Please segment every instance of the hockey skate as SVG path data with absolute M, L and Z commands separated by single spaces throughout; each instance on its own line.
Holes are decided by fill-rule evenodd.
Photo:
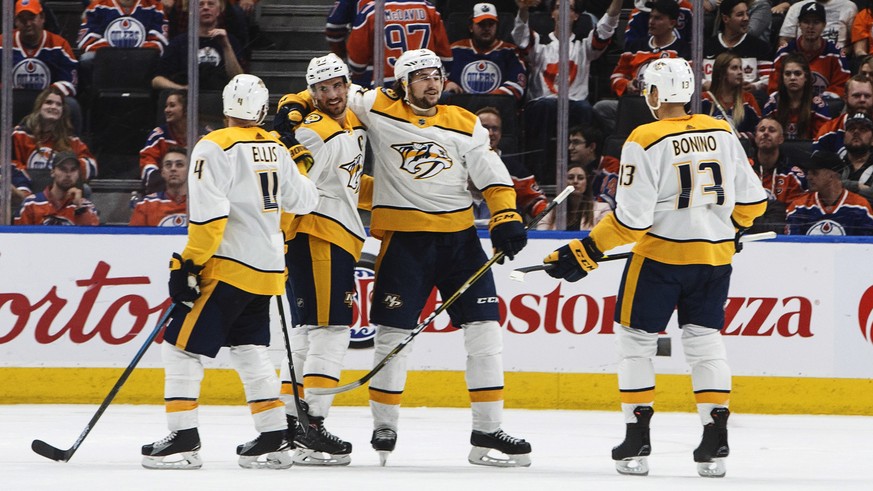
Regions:
M 727 422 L 730 412 L 727 408 L 714 408 L 710 413 L 714 422 L 704 426 L 702 440 L 699 446 L 695 449 L 693 454 L 697 467 L 698 474 L 702 477 L 712 477 L 717 478 L 724 477 L 726 473 L 726 468 L 724 460 L 729 454 L 729 449 L 727 435 Z
M 327 431 L 323 423 L 325 418 L 310 416 L 308 431 L 304 433 L 302 429 L 296 432 L 294 442 L 296 449 L 293 456 L 294 463 L 299 465 L 326 466 L 337 466 L 350 464 L 351 443 L 344 441 Z
M 197 428 L 192 428 L 172 432 L 166 437 L 153 443 L 142 446 L 142 466 L 148 469 L 199 469 L 202 465 L 202 461 L 198 453 L 201 445 Z M 178 456 L 177 458 L 166 460 L 172 456 Z
M 617 472 L 625 475 L 644 476 L 648 475 L 649 469 L 646 457 L 650 455 L 651 451 L 649 424 L 654 411 L 650 406 L 638 406 L 634 410 L 637 419 L 637 423 L 627 423 L 625 440 L 618 446 L 612 448 L 612 455 Z
M 236 451 L 239 456 L 238 462 L 240 467 L 252 469 L 286 469 L 292 466 L 293 461 L 288 452 L 290 445 L 286 438 L 286 430 L 263 432 L 253 440 L 238 446 Z
M 376 450 L 379 456 L 381 466 L 386 466 L 388 455 L 394 450 L 397 438 L 397 434 L 395 430 L 388 428 L 377 428 L 373 433 L 371 440 L 372 447 Z
M 468 460 L 471 464 L 501 467 L 529 467 L 531 463 L 530 457 L 531 445 L 523 439 L 512 437 L 500 429 L 490 434 L 473 430 L 470 441 L 473 446 L 468 456 Z M 489 455 L 490 450 L 495 450 L 504 455 Z

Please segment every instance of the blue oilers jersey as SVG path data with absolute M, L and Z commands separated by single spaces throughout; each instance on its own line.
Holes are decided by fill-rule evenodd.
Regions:
M 453 61 L 451 70 L 448 76 L 450 80 L 462 87 L 465 93 L 486 94 L 502 94 L 513 95 L 518 101 L 522 98 L 527 84 L 526 77 L 526 69 L 519 56 L 517 47 L 513 44 L 501 41 L 487 51 L 479 51 L 474 45 L 470 38 L 453 43 L 451 47 Z
M 12 80 L 14 89 L 28 89 L 43 90 L 53 83 L 58 82 L 65 82 L 70 87 L 75 88 L 78 82 L 77 75 L 78 63 L 68 42 L 60 36 L 44 30 L 42 41 L 35 49 L 27 49 L 21 45 L 19 32 L 15 31 L 13 42 Z

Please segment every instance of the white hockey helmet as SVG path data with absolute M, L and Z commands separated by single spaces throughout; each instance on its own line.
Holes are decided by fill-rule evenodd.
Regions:
M 338 77 L 343 77 L 347 83 L 350 77 L 347 65 L 334 53 L 330 53 L 324 56 L 313 58 L 309 63 L 306 74 L 306 81 L 308 88 L 318 83 Z
M 395 62 L 394 71 L 395 79 L 401 81 L 405 88 L 408 84 L 408 78 L 411 73 L 415 71 L 427 68 L 438 68 L 442 77 L 446 77 L 443 71 L 442 61 L 433 51 L 426 49 L 417 49 L 404 52 Z
M 269 95 L 268 90 L 261 79 L 256 76 L 248 74 L 235 75 L 223 90 L 223 115 L 243 120 L 255 121 L 260 125 L 268 113 Z
M 651 93 L 653 86 L 658 88 L 658 108 L 662 102 L 687 104 L 691 99 L 695 86 L 694 74 L 688 62 L 681 58 L 660 58 L 650 63 L 642 73 L 643 85 L 643 91 L 642 95 L 647 97 Z

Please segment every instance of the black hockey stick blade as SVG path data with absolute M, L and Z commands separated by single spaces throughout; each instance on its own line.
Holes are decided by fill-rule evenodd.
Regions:
M 31 447 L 34 452 L 46 458 L 60 462 L 68 462 L 75 450 L 72 448 L 66 450 L 62 450 L 52 446 L 41 440 L 33 440 Z

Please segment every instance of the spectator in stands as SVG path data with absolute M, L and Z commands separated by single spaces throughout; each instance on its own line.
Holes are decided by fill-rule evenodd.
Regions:
M 71 152 L 60 152 L 55 157 L 51 165 L 51 171 L 52 183 L 43 190 L 28 196 L 23 202 L 18 214 L 15 218 L 15 225 L 99 225 L 99 219 L 97 211 L 89 200 L 84 197 L 81 182 L 81 170 L 79 160 L 76 154 Z
M 809 65 L 803 55 L 799 53 L 792 53 L 784 56 L 776 71 L 776 78 L 770 80 L 782 80 L 777 92 L 771 94 L 770 98 L 763 111 L 764 115 L 772 114 L 775 119 L 782 125 L 786 140 L 810 140 L 817 135 L 824 124 L 830 119 L 828 106 L 820 96 L 814 94 L 812 76 Z
M 717 119 L 729 119 L 741 137 L 752 139 L 761 115 L 761 110 L 754 96 L 749 91 L 744 89 L 743 61 L 737 53 L 725 52 L 716 56 L 713 68 L 711 90 L 704 92 L 701 104 L 702 113 L 711 115 Z M 720 107 L 715 104 L 714 100 L 719 102 Z
M 620 163 L 616 157 L 603 154 L 604 135 L 595 125 L 583 125 L 571 127 L 568 131 L 568 167 L 579 165 L 583 166 L 591 180 L 590 184 L 595 200 L 608 203 L 613 210 L 615 206 L 615 196 L 617 177 Z
M 865 55 L 860 61 L 858 65 L 857 74 L 866 76 L 869 78 L 873 79 L 873 55 Z
M 873 144 L 873 122 L 870 118 L 869 113 L 854 113 L 846 119 L 845 145 L 845 158 L 846 168 L 843 174 L 843 184 L 849 191 L 857 193 L 863 196 L 869 201 L 873 202 L 873 162 L 873 152 L 871 148 Z
M 83 13 L 77 45 L 82 52 L 81 59 L 85 63 L 91 60 L 96 50 L 107 47 L 128 48 L 147 48 L 156 49 L 162 52 L 167 45 L 168 27 L 161 0 L 93 0 Z
M 651 34 L 649 21 L 650 19 L 650 13 L 656 1 L 642 0 L 634 0 L 634 7 L 631 11 L 624 35 L 624 42 L 625 46 L 632 44 L 645 43 Z M 675 35 L 679 38 L 684 39 L 686 43 L 690 43 L 692 36 L 692 4 L 686 0 L 670 0 L 677 4 L 676 23 L 672 29 Z
M 369 0 L 335 0 L 334 5 L 327 18 L 325 29 L 325 36 L 329 46 L 330 51 L 336 54 L 341 58 L 345 59 L 347 57 L 346 42 L 351 26 L 360 10 Z
M 523 99 L 527 83 L 526 76 L 526 68 L 519 58 L 518 48 L 513 44 L 498 39 L 497 34 L 498 19 L 496 9 L 492 3 L 479 3 L 474 6 L 469 25 L 470 37 L 451 44 L 453 62 L 443 94 L 463 93 L 508 95 L 514 97 L 518 103 Z
M 749 0 L 723 0 L 719 7 L 721 23 L 721 32 L 711 37 L 706 38 L 704 44 L 704 74 L 708 72 L 707 68 L 711 66 L 717 56 L 725 52 L 735 53 L 741 58 L 742 70 L 744 75 L 743 88 L 748 91 L 766 93 L 768 80 L 773 68 L 773 57 L 769 44 L 750 34 Z M 703 84 L 705 90 L 709 90 L 709 79 Z
M 822 33 L 825 27 L 825 9 L 821 4 L 814 2 L 805 2 L 799 14 L 799 36 L 795 39 L 787 40 L 785 45 L 780 48 L 775 55 L 774 70 L 778 71 L 786 55 L 797 52 L 804 56 L 814 76 L 813 81 L 815 94 L 825 98 L 838 99 L 843 96 L 845 83 L 851 75 L 845 58 L 841 50 L 830 41 L 822 37 Z M 767 91 L 772 94 L 778 89 L 778 79 L 770 79 Z M 830 0 L 834 2 L 839 0 Z
M 175 227 L 187 227 L 188 223 L 187 214 L 187 192 L 188 164 L 186 148 L 171 146 L 162 158 L 160 172 L 166 185 L 166 190 L 146 195 L 134 208 L 130 221 L 130 226 Z
M 778 233 L 784 233 L 785 227 L 785 215 L 787 207 L 792 201 L 806 193 L 806 180 L 803 170 L 792 162 L 781 150 L 781 146 L 784 141 L 783 126 L 772 116 L 764 116 L 758 124 L 755 133 L 755 143 L 756 149 L 753 158 L 753 167 L 760 178 L 768 197 L 767 209 L 764 214 L 756 219 L 753 232 L 774 231 Z
M 223 28 L 218 27 L 218 20 L 223 4 L 220 0 L 200 0 L 199 5 L 199 90 L 221 91 L 231 78 L 244 72 L 239 61 L 242 55 L 241 47 L 237 39 Z M 180 35 L 171 40 L 160 60 L 151 86 L 156 89 L 187 89 L 188 40 L 186 35 Z
M 394 63 L 403 52 L 418 49 L 429 49 L 440 57 L 448 74 L 452 60 L 452 53 L 442 18 L 434 6 L 426 0 L 409 0 L 401 2 L 386 2 L 384 11 L 379 14 L 385 16 L 384 71 L 384 81 L 373 84 L 373 56 L 375 12 L 375 2 L 365 4 L 356 15 L 347 43 L 348 64 L 352 72 L 352 81 L 367 88 L 376 85 L 391 86 L 394 81 Z
M 855 75 L 846 82 L 845 91 L 845 111 L 840 117 L 836 117 L 823 125 L 816 135 L 816 139 L 813 145 L 814 150 L 826 150 L 837 153 L 841 156 L 845 156 L 846 151 L 844 145 L 845 124 L 848 115 L 858 113 L 873 114 L 873 80 L 863 75 Z
M 55 86 L 50 86 L 41 92 L 34 103 L 33 109 L 14 130 L 12 136 L 12 164 L 23 171 L 30 169 L 50 169 L 55 155 L 62 152 L 71 152 L 77 156 L 81 169 L 80 177 L 87 181 L 97 176 L 97 162 L 84 142 L 74 135 L 68 106 L 65 101 L 63 92 Z
M 760 39 L 769 45 L 771 44 L 771 27 L 772 21 L 771 0 L 750 0 L 749 9 L 749 15 L 750 19 L 749 28 L 749 34 L 756 38 Z M 773 39 L 777 36 L 772 35 Z
M 527 166 L 540 182 L 555 183 L 554 165 L 547 164 L 555 161 L 554 156 L 555 146 L 552 142 L 556 131 L 555 124 L 557 112 L 559 44 L 558 37 L 561 28 L 558 15 L 559 0 L 554 3 L 551 13 L 556 28 L 545 40 L 528 25 L 528 3 L 538 4 L 539 0 L 528 2 L 517 0 L 519 8 L 515 21 L 512 36 L 517 45 L 526 52 L 529 74 L 528 92 L 530 100 L 524 108 L 525 130 L 525 150 L 527 154 Z M 592 107 L 587 99 L 590 63 L 601 56 L 608 46 L 618 24 L 621 5 L 621 0 L 612 0 L 606 14 L 583 41 L 570 34 L 569 58 L 570 62 L 568 96 L 570 105 L 568 123 L 572 126 L 592 121 Z M 574 24 L 582 10 L 582 0 L 571 0 L 570 13 L 567 20 L 567 29 Z
M 567 197 L 567 223 L 566 230 L 590 230 L 607 214 L 612 211 L 608 204 L 596 200 L 593 195 L 591 174 L 582 166 L 573 164 L 567 169 L 567 185 L 572 185 L 576 189 Z
M 854 19 L 858 11 L 857 5 L 851 0 L 805 0 L 796 3 L 789 8 L 786 14 L 779 33 L 781 43 L 787 43 L 802 35 L 803 27 L 801 18 L 813 9 L 822 11 L 822 21 L 827 24 L 823 28 L 823 37 L 834 44 L 838 49 L 849 48 L 850 42 L 849 36 L 853 28 Z M 818 7 L 810 7 L 811 3 Z
M 519 159 L 512 156 L 503 156 L 499 144 L 502 137 L 502 119 L 498 109 L 489 106 L 480 109 L 476 113 L 482 125 L 489 133 L 490 148 L 500 156 L 511 176 L 516 193 L 516 204 L 518 212 L 528 221 L 539 214 L 547 205 L 547 200 L 534 177 Z M 487 205 L 480 193 L 473 213 L 478 213 L 476 219 L 490 218 L 490 214 L 486 216 L 479 216 L 483 207 L 487 210 Z M 538 224 L 537 229 L 547 229 L 550 223 L 548 217 Z
M 12 175 L 10 184 L 11 198 L 11 209 L 16 210 L 20 207 L 20 204 L 24 198 L 31 194 L 31 190 L 33 186 L 32 180 L 28 174 L 13 165 L 14 166 L 10 166 Z M 0 177 L 2 177 L 2 166 L 0 166 Z M 4 223 L 3 225 L 8 225 L 8 223 Z
M 649 37 L 632 42 L 625 42 L 625 50 L 611 76 L 612 91 L 619 97 L 626 95 L 639 96 L 642 88 L 641 77 L 649 63 L 659 58 L 666 57 L 691 59 L 691 51 L 687 40 L 678 37 L 675 31 L 681 8 L 674 0 L 657 0 L 651 4 L 651 10 L 648 17 Z M 595 104 L 594 111 L 608 133 L 614 129 L 617 116 L 618 100 L 601 100 Z
M 870 6 L 864 6 L 857 14 L 854 19 L 851 29 L 852 52 L 856 58 L 860 59 L 873 53 L 873 43 L 870 42 L 873 37 L 873 11 Z
M 147 194 L 157 191 L 163 184 L 160 178 L 162 172 L 154 172 L 160 170 L 163 157 L 171 146 L 187 147 L 187 92 L 183 90 L 171 90 L 167 97 L 164 110 L 165 122 L 152 130 L 148 136 L 145 145 L 140 151 L 140 164 L 141 178 Z
M 237 40 L 244 51 L 249 47 L 251 38 L 247 24 L 246 13 L 242 7 L 234 2 L 229 4 L 227 0 L 219 0 L 221 12 L 218 16 L 217 27 L 224 28 Z M 165 14 L 168 20 L 168 39 L 172 39 L 187 32 L 188 26 L 188 11 L 190 0 L 162 0 L 164 7 Z
M 844 188 L 840 177 L 845 165 L 836 153 L 820 150 L 813 153 L 809 160 L 805 162 L 810 192 L 798 198 L 789 205 L 786 216 L 786 233 L 792 235 L 819 235 L 842 236 L 873 235 L 873 210 L 865 198 Z

